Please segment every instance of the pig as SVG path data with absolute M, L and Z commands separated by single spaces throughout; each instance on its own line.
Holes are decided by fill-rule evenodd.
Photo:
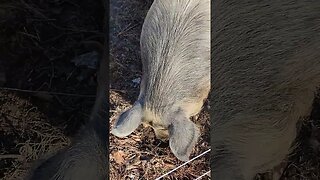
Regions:
M 253 180 L 257 173 L 263 173 L 273 169 L 279 165 L 296 146 L 296 136 L 299 131 L 297 125 L 310 114 L 314 98 L 320 83 L 320 2 L 303 0 L 299 1 L 287 0 L 276 1 L 230 0 L 217 0 L 212 2 L 212 60 L 210 105 L 211 121 L 211 171 L 213 180 Z M 271 179 L 280 179 L 281 171 L 272 175 Z
M 169 146 L 174 155 L 181 161 L 187 161 L 198 139 L 200 133 L 199 128 L 192 120 L 201 110 L 204 102 L 207 97 L 210 90 L 210 0 L 155 0 L 151 6 L 147 14 L 142 27 L 140 42 L 143 75 L 140 86 L 140 94 L 133 106 L 120 114 L 111 132 L 114 135 L 118 137 L 125 137 L 129 135 L 141 124 L 152 127 L 157 138 L 164 141 L 169 139 Z
M 101 60 L 98 76 L 98 83 L 97 94 L 94 106 L 87 124 L 80 129 L 71 146 L 59 152 L 42 162 L 36 162 L 30 173 L 26 179 L 31 180 L 90 180 L 88 179 L 97 180 L 103 180 L 108 179 L 107 169 L 108 165 L 108 149 L 107 145 L 108 137 L 108 131 L 107 120 L 108 114 L 107 86 L 108 82 L 107 80 L 108 74 L 106 57 Z

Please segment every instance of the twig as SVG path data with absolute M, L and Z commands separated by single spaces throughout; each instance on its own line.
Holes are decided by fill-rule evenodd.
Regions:
M 97 96 L 93 95 L 89 95 L 75 94 L 67 93 L 53 92 L 43 91 L 39 91 L 27 90 L 14 88 L 0 87 L 0 90 L 15 91 L 21 92 L 32 93 L 39 93 L 48 94 L 57 95 L 66 96 L 81 97 L 90 98 L 94 98 Z
M 126 90 L 122 90 L 110 88 L 109 90 L 112 91 L 121 92 L 121 93 L 134 92 L 131 90 L 132 91 Z
M 132 25 L 131 23 L 123 29 L 121 29 L 119 33 L 116 35 L 119 36 L 127 32 L 138 25 L 139 24 Z
M 38 10 L 24 1 L 25 0 L 20 0 L 21 3 L 28 9 L 35 14 L 39 15 L 40 16 L 45 19 L 50 19 Z
M 6 154 L 4 155 L 0 155 L 0 159 L 18 159 L 22 157 L 21 155 L 13 154 Z

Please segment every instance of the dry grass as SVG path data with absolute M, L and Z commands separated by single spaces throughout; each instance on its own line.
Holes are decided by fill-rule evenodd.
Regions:
M 27 100 L 17 97 L 15 94 L 6 92 L 0 92 L 0 108 L 1 124 L 0 131 L 1 137 L 5 137 L 10 139 L 4 139 L 1 141 L 11 145 L 1 149 L 0 158 L 3 163 L 8 164 L 7 169 L 1 169 L 3 175 L 3 179 L 23 179 L 28 170 L 31 166 L 31 162 L 43 156 L 54 152 L 69 144 L 68 138 L 58 129 L 47 123 L 46 122 L 46 118 L 44 114 L 38 112 L 37 107 L 35 106 Z M 11 142 L 5 142 L 7 141 L 13 141 Z

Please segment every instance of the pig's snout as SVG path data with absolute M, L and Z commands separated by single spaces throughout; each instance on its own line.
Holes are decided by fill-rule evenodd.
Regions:
M 162 141 L 167 141 L 169 138 L 169 133 L 167 129 L 154 129 L 155 134 L 157 139 L 158 139 Z
M 155 134 L 156 138 L 162 141 L 167 141 L 169 139 L 169 135 L 168 128 L 165 127 L 160 125 L 155 125 L 153 121 L 145 121 L 142 123 L 145 128 L 147 127 L 151 127 L 153 130 Z

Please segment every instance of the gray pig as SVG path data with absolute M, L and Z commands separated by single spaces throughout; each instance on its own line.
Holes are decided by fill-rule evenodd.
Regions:
M 89 122 L 85 126 L 80 129 L 71 146 L 61 151 L 44 161 L 36 165 L 26 179 L 31 180 L 103 180 L 108 179 L 107 169 L 108 163 L 108 155 L 107 142 L 108 138 L 107 136 L 108 132 L 107 120 L 108 114 L 107 102 L 108 102 L 106 94 L 108 80 L 107 79 L 108 75 L 106 58 L 103 58 L 100 64 L 100 68 L 98 76 L 98 82 L 97 95 L 93 109 L 91 113 Z
M 169 145 L 174 155 L 179 159 L 183 161 L 187 161 L 196 142 L 199 136 L 199 128 L 189 119 L 200 112 L 204 102 L 208 95 L 210 88 L 210 0 L 155 0 L 147 14 L 142 28 L 140 44 L 141 46 L 141 55 L 143 67 L 143 75 L 140 90 L 140 95 L 132 107 L 121 114 L 117 120 L 111 133 L 118 137 L 125 137 L 132 133 L 141 123 L 151 126 L 155 130 L 156 137 L 163 140 L 169 138 Z
M 265 172 L 281 163 L 295 146 L 294 142 L 297 134 L 297 123 L 310 113 L 317 89 L 320 84 L 320 1 L 316 0 L 312 1 L 303 0 L 299 1 L 287 0 L 276 1 L 230 0 L 217 0 L 212 2 L 212 57 L 211 124 L 212 129 L 211 138 L 211 171 L 213 180 L 252 180 L 257 173 Z M 275 173 L 273 179 L 278 179 L 280 175 Z

